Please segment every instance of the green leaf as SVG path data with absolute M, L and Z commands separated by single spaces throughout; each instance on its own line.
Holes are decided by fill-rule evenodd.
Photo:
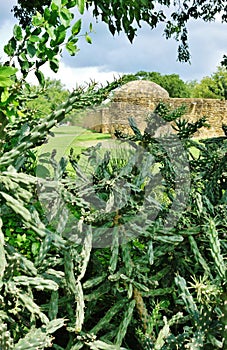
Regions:
M 60 18 L 61 16 L 65 19 L 63 20 L 67 20 L 71 22 L 71 21 L 74 17 L 74 14 L 67 8 L 65 7 L 64 6 L 60 12 Z
M 27 44 L 27 49 L 28 53 L 31 58 L 35 56 L 37 50 L 36 49 L 34 45 L 30 43 Z
M 45 79 L 44 75 L 40 70 L 36 70 L 35 74 L 41 86 L 44 87 L 45 85 Z
M 15 74 L 18 70 L 18 69 L 11 67 L 7 66 L 3 66 L 1 67 L 0 68 L 0 87 L 8 87 L 13 85 L 14 81 L 10 79 L 11 76 Z
M 78 37 L 76 37 L 72 35 L 68 38 L 68 42 L 70 42 L 74 44 L 76 44 L 78 41 L 79 40 Z
M 56 35 L 56 40 L 52 41 L 54 42 L 54 46 L 62 44 L 64 42 L 66 35 L 66 27 L 62 25 L 61 25 L 54 31 L 55 37 Z
M 15 25 L 13 31 L 14 36 L 16 40 L 21 41 L 23 38 L 22 30 L 20 26 L 19 25 Z
M 71 30 L 72 34 L 72 35 L 76 35 L 80 32 L 81 28 L 81 27 L 82 22 L 80 18 L 73 26 Z
M 85 0 L 78 0 L 78 8 L 80 13 L 83 14 L 85 9 Z
M 29 42 L 39 42 L 40 40 L 39 36 L 33 35 L 29 38 Z
M 51 6 L 51 10 L 54 12 L 58 12 L 59 8 L 56 4 L 52 3 Z
M 50 62 L 50 66 L 51 70 L 55 72 L 56 74 L 58 72 L 59 66 L 59 61 L 58 60 L 54 58 L 54 60 L 53 58 Z
M 30 65 L 28 60 L 22 60 L 18 59 L 20 66 L 22 71 L 28 72 L 30 68 Z
M 1 95 L 1 102 L 3 103 L 7 101 L 9 97 L 9 93 L 8 89 L 4 89 Z
M 17 47 L 17 43 L 14 37 L 10 39 L 8 43 L 8 45 L 7 43 L 4 47 L 4 52 L 9 56 L 13 56 L 15 53 Z
M 92 44 L 92 40 L 90 36 L 87 34 L 86 33 L 85 38 L 87 42 L 87 43 Z
M 34 17 L 33 15 L 32 22 L 33 26 L 36 27 L 42 26 L 44 22 L 44 18 L 42 16 L 38 11 Z
M 32 36 L 38 36 L 42 33 L 42 29 L 40 28 L 36 28 L 31 32 Z
M 50 37 L 51 38 L 54 40 L 56 40 L 55 34 L 55 30 L 56 30 L 54 27 L 54 25 L 52 26 L 47 29 L 47 33 Z
M 44 11 L 44 19 L 47 21 L 49 21 L 51 14 L 51 12 L 49 8 L 46 8 Z
M 64 26 L 69 27 L 72 19 L 72 15 L 70 11 L 66 8 L 62 8 L 60 12 L 60 17 L 61 21 Z
M 66 45 L 66 48 L 70 55 L 73 56 L 79 51 L 77 47 L 74 43 L 70 41 L 70 43 L 69 41 Z
M 52 60 L 54 58 L 55 54 L 56 53 L 52 50 L 48 48 L 45 50 L 46 57 L 47 55 L 48 60 Z
M 58 18 L 58 12 L 57 10 L 53 10 L 50 15 L 50 17 L 48 21 L 49 24 L 54 26 L 55 25 L 57 24 Z M 49 29 L 51 28 L 50 26 Z
M 43 45 L 48 41 L 49 37 L 48 33 L 46 31 L 46 34 L 45 32 L 41 38 L 41 40 L 40 40 Z
M 7 66 L 0 66 L 0 77 L 9 77 L 15 74 L 18 70 L 18 69 L 13 67 Z
M 66 3 L 67 8 L 71 8 L 76 6 L 77 4 L 77 0 L 73 0 L 69 1 L 70 0 L 65 0 L 65 5 Z

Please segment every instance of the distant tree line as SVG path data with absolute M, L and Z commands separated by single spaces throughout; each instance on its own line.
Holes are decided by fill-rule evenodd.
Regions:
M 149 80 L 156 83 L 168 91 L 170 97 L 175 98 L 206 98 L 223 99 L 227 99 L 227 71 L 226 67 L 218 66 L 217 70 L 210 76 L 203 77 L 201 81 L 183 81 L 178 74 L 174 74 L 164 75 L 160 73 L 156 72 L 152 72 L 140 71 L 135 74 L 130 74 L 126 75 L 122 78 L 124 82 L 128 82 L 136 79 L 145 80 Z
M 131 74 L 125 75 L 122 78 L 122 79 L 124 83 L 135 80 L 148 80 L 153 82 L 159 85 L 165 89 L 169 94 L 169 96 L 174 98 L 179 97 L 186 98 L 191 96 L 191 85 L 183 81 L 178 74 L 161 75 L 163 74 L 156 72 L 152 72 L 140 71 L 135 74 Z

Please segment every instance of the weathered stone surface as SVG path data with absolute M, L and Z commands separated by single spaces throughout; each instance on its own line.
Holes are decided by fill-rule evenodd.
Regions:
M 215 99 L 187 98 L 169 98 L 168 92 L 155 83 L 148 81 L 140 81 L 136 80 L 128 83 L 117 89 L 113 95 L 112 100 L 108 107 L 107 106 L 98 110 L 88 112 L 87 116 L 84 121 L 84 126 L 89 127 L 100 132 L 108 132 L 113 133 L 117 128 L 126 133 L 132 131 L 129 127 L 128 118 L 133 116 L 139 128 L 143 131 L 146 125 L 146 118 L 155 108 L 160 101 L 162 101 L 168 104 L 174 109 L 184 104 L 187 108 L 186 113 L 183 117 L 192 122 L 198 120 L 200 117 L 205 116 L 210 127 L 209 129 L 203 128 L 197 133 L 196 137 L 204 138 L 224 135 L 222 128 L 222 123 L 227 124 L 227 101 Z
M 120 88 L 116 89 L 114 93 L 114 101 L 116 102 L 120 101 L 121 102 L 131 102 L 135 104 L 139 104 L 144 103 L 149 100 L 153 98 L 168 98 L 169 96 L 168 92 L 160 86 L 157 84 L 153 82 L 144 80 L 135 80 L 137 81 L 132 81 L 125 84 Z

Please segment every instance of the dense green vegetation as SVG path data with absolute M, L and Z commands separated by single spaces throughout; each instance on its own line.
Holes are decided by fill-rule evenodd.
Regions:
M 116 132 L 116 146 L 114 151 L 97 144 L 78 152 L 73 143 L 61 145 L 57 127 L 70 112 L 100 105 L 122 81 L 116 81 L 101 87 L 95 84 L 67 93 L 66 100 L 61 97 L 61 87 L 58 82 L 46 82 L 40 68 L 47 61 L 55 72 L 58 68 L 59 57 L 65 44 L 72 56 L 76 52 L 78 35 L 81 29 L 80 19 L 71 26 L 73 8 L 77 5 L 82 15 L 86 4 L 82 1 L 53 0 L 50 7 L 33 17 L 32 25 L 23 30 L 19 25 L 15 25 L 12 37 L 4 49 L 9 58 L 0 68 L 0 298 L 0 349 L 11 350 L 64 349 L 68 350 L 91 349 L 96 350 L 193 349 L 225 349 L 227 340 L 226 280 L 227 174 L 226 136 L 199 141 L 191 139 L 197 129 L 205 126 L 205 118 L 191 124 L 183 119 L 184 107 L 174 110 L 161 103 L 148 118 L 144 133 L 140 132 L 132 117 L 130 123 L 133 132 L 131 136 Z M 43 99 L 48 92 L 36 91 L 25 81 L 30 70 L 34 70 L 42 89 L 48 86 L 59 91 L 58 100 L 46 105 L 48 116 L 37 102 L 37 97 Z M 59 158 L 55 150 L 41 151 L 54 130 L 56 134 L 56 148 L 69 150 L 69 156 Z M 173 120 L 176 134 L 163 133 L 157 138 L 156 130 Z M 209 8 L 219 12 L 223 5 L 219 2 L 220 6 L 216 8 L 211 3 Z M 78 138 L 84 143 L 84 136 L 77 128 Z M 94 138 L 91 131 L 86 140 Z M 90 41 L 89 34 L 85 33 L 86 40 Z M 131 2 L 126 2 L 126 12 Z M 72 32 L 66 39 L 66 31 Z

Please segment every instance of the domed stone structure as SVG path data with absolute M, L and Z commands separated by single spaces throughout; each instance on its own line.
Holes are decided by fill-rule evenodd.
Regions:
M 114 91 L 111 99 L 111 103 L 109 107 L 108 114 L 108 118 L 109 130 L 113 135 L 116 130 L 120 130 L 125 133 L 133 133 L 129 125 L 128 117 L 133 117 L 140 129 L 144 130 L 146 126 L 146 120 L 149 114 L 155 107 L 159 101 L 169 99 L 169 95 L 167 91 L 156 83 L 146 80 L 136 80 L 127 83 L 122 86 Z M 107 124 L 107 122 L 103 119 L 103 124 Z
M 135 103 L 136 101 L 140 101 L 141 104 L 141 99 L 146 101 L 152 99 L 157 98 L 164 99 L 169 98 L 169 95 L 167 91 L 159 85 L 153 82 L 146 80 L 134 80 L 136 81 L 132 81 L 125 84 L 121 87 L 115 90 L 112 100 L 116 102 L 124 101 L 125 102 L 131 102 Z
M 111 93 L 110 102 L 105 106 L 87 113 L 86 117 L 83 121 L 83 126 L 101 132 L 114 134 L 116 130 L 120 130 L 125 133 L 132 133 L 128 118 L 133 117 L 137 125 L 142 132 L 146 126 L 146 120 L 149 114 L 153 111 L 160 101 L 166 103 L 173 109 L 177 108 L 183 105 L 187 107 L 184 117 L 190 122 L 194 122 L 206 115 L 208 124 L 212 127 L 208 128 L 202 127 L 195 136 L 198 137 L 211 137 L 224 135 L 222 128 L 222 123 L 227 124 L 227 101 L 210 99 L 192 98 L 170 98 L 168 92 L 156 83 L 145 80 L 137 80 L 126 83 Z

